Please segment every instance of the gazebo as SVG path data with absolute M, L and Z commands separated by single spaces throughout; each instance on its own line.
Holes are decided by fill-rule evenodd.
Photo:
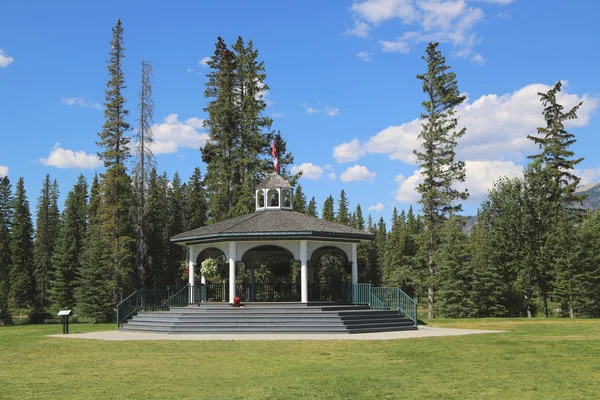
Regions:
M 315 265 L 323 255 L 332 253 L 344 258 L 351 267 L 351 284 L 358 284 L 358 271 L 357 246 L 362 243 L 367 243 L 374 239 L 374 235 L 366 231 L 309 216 L 293 210 L 293 186 L 276 172 L 272 172 L 255 189 L 255 212 L 225 220 L 220 222 L 181 233 L 171 238 L 172 242 L 187 247 L 189 254 L 189 284 L 191 293 L 196 293 L 196 276 L 204 259 L 219 256 L 228 266 L 228 302 L 233 303 L 236 293 L 236 263 L 243 263 L 249 272 L 249 280 L 250 294 L 246 300 L 254 300 L 254 269 L 267 258 L 275 256 L 287 256 L 291 260 L 298 261 L 300 266 L 299 283 L 300 292 L 297 300 L 304 304 L 312 300 L 309 291 L 309 285 L 313 283 Z M 206 284 L 205 276 L 200 276 L 200 285 Z M 190 296 L 190 302 L 194 301 L 194 296 Z

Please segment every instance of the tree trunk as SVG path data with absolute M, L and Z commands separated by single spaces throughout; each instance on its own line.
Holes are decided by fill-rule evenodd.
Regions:
M 531 304 L 529 298 L 526 293 L 524 296 L 526 304 L 527 318 L 532 318 Z
M 548 297 L 547 293 L 544 293 L 543 295 L 544 313 L 544 314 L 547 319 L 549 316 L 548 301 Z
M 430 281 L 428 284 L 428 318 L 431 319 L 435 318 L 433 307 L 434 303 L 434 289 L 432 279 L 433 281 L 434 270 L 432 253 L 430 249 L 428 256 L 429 271 L 430 277 Z

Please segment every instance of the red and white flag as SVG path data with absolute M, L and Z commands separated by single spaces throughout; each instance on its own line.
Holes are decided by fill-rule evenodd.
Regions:
M 274 171 L 277 173 L 279 173 L 279 168 L 277 154 L 276 143 L 274 139 L 272 147 L 272 153 L 274 165 Z

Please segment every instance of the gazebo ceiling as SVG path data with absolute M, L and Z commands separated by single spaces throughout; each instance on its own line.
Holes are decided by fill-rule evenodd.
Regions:
M 267 210 L 239 216 L 173 236 L 170 241 L 181 244 L 241 240 L 275 240 L 279 239 L 288 240 L 295 239 L 310 240 L 311 238 L 347 241 L 370 241 L 375 237 L 372 233 L 337 223 L 323 220 L 294 211 L 276 210 Z

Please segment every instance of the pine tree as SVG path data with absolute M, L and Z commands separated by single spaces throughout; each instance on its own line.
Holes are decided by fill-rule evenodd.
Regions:
M 349 203 L 346 197 L 346 192 L 342 189 L 338 203 L 337 222 L 344 225 L 350 225 L 350 220 L 348 206 L 349 208 Z
M 152 168 L 150 175 L 148 193 L 148 202 L 149 212 L 148 219 L 150 230 L 148 237 L 149 255 L 150 268 L 146 278 L 145 286 L 151 288 L 160 288 L 164 287 L 167 279 L 165 269 L 168 262 L 169 236 L 168 228 L 169 222 L 169 206 L 167 194 L 168 190 L 168 181 L 165 176 L 158 176 L 156 169 Z
M 577 252 L 577 269 L 574 274 L 575 286 L 574 284 L 575 291 L 572 302 L 574 312 L 579 315 L 597 318 L 600 317 L 600 250 L 600 213 L 597 209 L 583 221 L 579 229 Z
M 383 283 L 387 286 L 399 286 L 405 288 L 406 284 L 407 275 L 404 269 L 403 244 L 406 234 L 406 230 L 404 212 L 402 214 L 402 218 L 398 213 L 396 207 L 394 207 L 392 217 L 392 228 L 388 236 L 384 253 L 383 271 Z
M 360 204 L 357 204 L 357 206 L 354 215 L 355 213 L 355 225 L 354 227 L 358 229 L 363 230 L 365 229 L 365 223 Z
M 35 287 L 33 261 L 33 228 L 30 211 L 29 202 L 26 197 L 23 177 L 18 180 L 12 206 L 13 212 L 13 217 L 11 229 L 11 240 L 10 244 L 11 266 L 9 279 L 10 283 L 10 297 L 15 307 L 32 309 L 36 308 L 35 293 Z
M 98 154 L 104 162 L 106 170 L 100 185 L 101 201 L 99 205 L 98 214 L 102 228 L 109 236 L 111 244 L 103 249 L 108 252 L 113 270 L 113 278 L 115 293 L 115 300 L 123 296 L 124 292 L 130 292 L 135 286 L 137 279 L 134 262 L 135 242 L 130 214 L 132 206 L 132 189 L 131 180 L 127 173 L 126 160 L 130 157 L 129 148 L 130 139 L 127 135 L 131 125 L 126 121 L 128 114 L 122 92 L 126 88 L 122 66 L 122 62 L 124 58 L 123 30 L 120 19 L 113 30 L 110 55 L 107 62 L 109 78 L 105 92 L 105 109 L 104 113 L 105 121 L 102 130 L 99 134 L 100 140 L 97 144 L 104 150 Z
M 558 104 L 556 96 L 561 90 L 562 84 L 559 80 L 547 93 L 538 93 L 544 109 L 543 114 L 547 126 L 537 128 L 538 136 L 527 135 L 529 139 L 539 146 L 542 152 L 527 158 L 537 161 L 547 169 L 551 178 L 559 189 L 558 198 L 550 198 L 560 207 L 564 207 L 566 203 L 575 201 L 581 203 L 586 197 L 574 194 L 581 179 L 573 171 L 584 158 L 573 159 L 575 153 L 568 149 L 576 142 L 575 136 L 565 130 L 564 122 L 577 118 L 577 111 L 583 105 L 582 101 L 567 112 L 563 112 L 564 106 Z
M 333 196 L 329 195 L 331 196 L 327 197 L 324 203 L 322 213 L 322 219 L 328 221 L 335 221 L 334 202 Z
M 305 214 L 310 216 L 317 217 L 318 219 L 317 207 L 315 197 L 313 196 L 310 201 L 306 209 Z
M 80 175 L 77 182 L 67 196 L 62 217 L 61 227 L 52 259 L 52 275 L 50 293 L 50 299 L 55 308 L 64 309 L 73 309 L 76 304 L 76 292 L 82 268 L 82 260 L 87 228 L 87 204 L 88 190 L 87 183 L 83 175 Z
M 186 229 L 195 229 L 206 225 L 207 219 L 207 209 L 206 194 L 202 179 L 200 168 L 196 167 L 194 170 L 187 186 L 187 225 Z
M 473 273 L 471 268 L 470 257 L 467 246 L 467 236 L 464 232 L 464 226 L 465 222 L 463 218 L 454 216 L 445 222 L 441 245 L 436 255 L 438 268 L 437 284 L 438 288 L 436 308 L 442 316 L 453 318 L 466 318 L 474 316 L 475 308 L 471 298 Z
M 146 61 L 142 61 L 142 78 L 138 108 L 140 112 L 138 132 L 136 136 L 136 163 L 133 170 L 133 200 L 135 204 L 133 216 L 133 227 L 136 243 L 136 266 L 140 282 L 145 282 L 147 271 L 149 267 L 147 237 L 149 229 L 147 221 L 148 210 L 147 203 L 149 173 L 155 165 L 155 160 L 151 148 L 153 141 L 152 128 L 154 103 L 152 99 L 152 87 L 151 82 L 152 66 Z
M 5 176 L 0 179 L 0 325 L 6 325 L 12 323 L 9 307 L 9 300 L 10 282 L 9 278 L 10 274 L 11 258 L 10 253 L 12 213 L 12 192 L 9 177 Z
M 48 173 L 43 183 L 41 194 L 38 200 L 36 216 L 36 224 L 34 248 L 34 273 L 36 285 L 36 294 L 38 298 L 38 306 L 42 309 L 49 304 L 49 299 L 50 279 L 52 272 L 52 258 L 60 226 L 60 214 L 57 203 L 59 194 L 56 179 L 52 184 Z
M 88 210 L 88 224 L 81 264 L 81 268 L 76 296 L 78 313 L 85 318 L 89 318 L 95 323 L 111 321 L 114 317 L 115 300 L 121 300 L 114 298 L 115 285 L 113 261 L 106 249 L 111 247 L 111 238 L 109 233 L 104 229 L 101 218 L 101 201 L 100 184 L 97 176 L 95 176 L 90 189 L 90 198 Z
M 168 210 L 168 223 L 167 238 L 175 235 L 184 231 L 186 226 L 186 222 L 185 217 L 186 213 L 185 194 L 185 187 L 182 186 L 182 181 L 176 171 L 167 192 Z M 170 284 L 174 284 L 178 283 L 179 273 L 186 258 L 185 248 L 176 244 L 172 243 L 168 240 L 168 258 L 166 268 L 166 283 Z
M 299 183 L 294 194 L 293 205 L 294 211 L 300 212 L 301 213 L 305 213 L 307 209 L 307 198 L 305 194 L 304 194 L 302 190 L 302 187 Z
M 426 73 L 416 77 L 423 82 L 423 92 L 427 94 L 427 100 L 422 103 L 425 110 L 421 117 L 424 121 L 419 138 L 422 143 L 422 151 L 414 150 L 424 180 L 416 189 L 421 196 L 420 202 L 425 219 L 426 233 L 423 237 L 423 242 L 427 255 L 427 266 L 430 277 L 428 284 L 428 318 L 434 318 L 435 287 L 434 283 L 436 275 L 435 254 L 440 245 L 442 228 L 447 217 L 461 211 L 462 207 L 456 200 L 466 200 L 469 192 L 457 190 L 452 184 L 465 181 L 465 162 L 455 160 L 455 149 L 458 139 L 466 133 L 465 128 L 457 130 L 458 118 L 454 110 L 467 98 L 458 91 L 455 73 L 447 71 L 451 68 L 445 64 L 445 58 L 438 49 L 439 43 L 429 43 L 426 50 L 427 56 L 422 58 L 427 62 L 428 69 Z

